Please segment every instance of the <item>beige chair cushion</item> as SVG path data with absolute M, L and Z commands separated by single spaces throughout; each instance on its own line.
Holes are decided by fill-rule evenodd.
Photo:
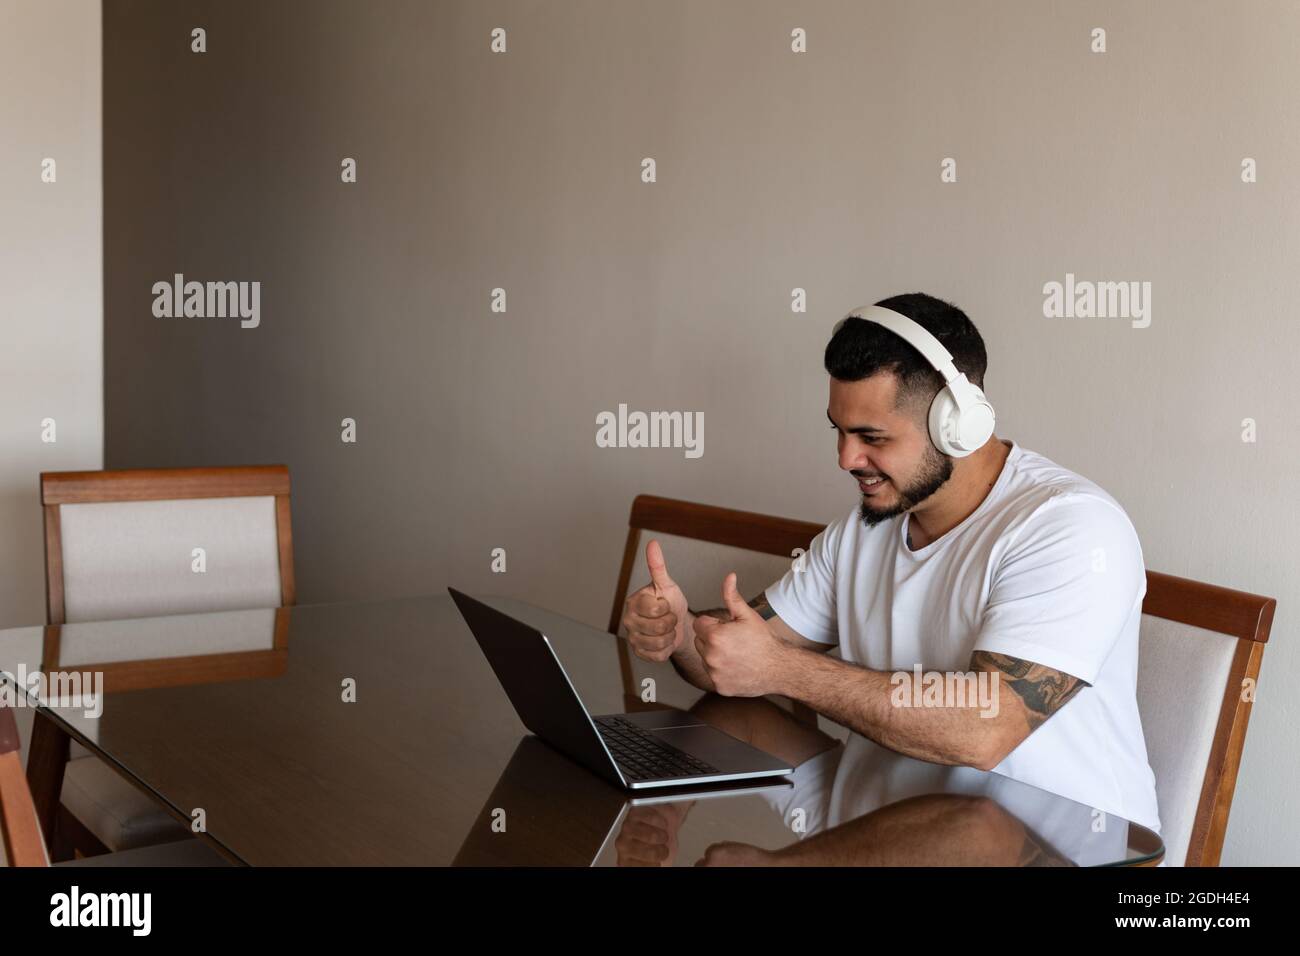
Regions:
M 1184 866 L 1231 663 L 1238 641 L 1233 637 L 1144 614 L 1141 619 L 1137 696 L 1149 761 L 1155 777 L 1162 833 L 1168 865 Z
M 162 809 L 156 801 L 125 780 L 100 760 L 92 756 L 70 759 L 66 768 L 61 798 L 67 809 L 113 852 L 186 838 L 190 833 L 189 828 Z
M 90 621 L 254 607 L 274 607 L 281 603 L 275 500 L 273 496 L 72 504 L 60 506 L 65 610 L 65 621 Z M 194 548 L 205 549 L 206 572 L 192 571 Z

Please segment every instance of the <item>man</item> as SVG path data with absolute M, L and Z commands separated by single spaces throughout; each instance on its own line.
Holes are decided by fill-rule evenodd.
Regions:
M 857 482 L 860 500 L 853 510 L 818 534 L 801 562 L 747 605 L 732 573 L 722 583 L 724 608 L 694 613 L 672 578 L 657 540 L 646 551 L 652 582 L 628 597 L 623 622 L 631 648 L 646 661 L 669 661 L 695 686 L 729 696 L 780 694 L 801 702 L 883 747 L 933 763 L 992 770 L 1158 830 L 1154 777 L 1148 765 L 1135 691 L 1145 567 L 1138 537 L 1122 507 L 1098 485 L 996 434 L 962 458 L 939 451 L 928 427 L 929 408 L 945 381 L 916 348 L 883 325 L 850 316 L 836 326 L 823 362 L 830 376 L 828 418 L 837 438 L 840 466 Z M 877 303 L 918 323 L 944 346 L 968 381 L 982 388 L 988 361 L 981 336 L 966 314 L 950 304 L 920 293 L 896 296 Z M 907 688 L 917 670 L 983 679 L 995 689 L 994 707 L 975 699 L 935 700 Z M 842 660 L 825 656 L 836 647 Z

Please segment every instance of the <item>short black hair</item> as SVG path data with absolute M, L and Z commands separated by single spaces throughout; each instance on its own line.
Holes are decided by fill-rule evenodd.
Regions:
M 825 370 L 835 379 L 848 382 L 860 381 L 883 371 L 892 372 L 899 380 L 895 408 L 905 407 L 922 416 L 944 383 L 943 378 L 912 345 L 877 323 L 854 317 L 842 320 L 836 325 L 824 355 Z M 954 364 L 973 383 L 982 389 L 987 366 L 987 355 L 982 337 L 968 316 L 955 305 L 924 293 L 910 293 L 890 297 L 875 303 L 912 319 L 933 335 L 953 357 Z

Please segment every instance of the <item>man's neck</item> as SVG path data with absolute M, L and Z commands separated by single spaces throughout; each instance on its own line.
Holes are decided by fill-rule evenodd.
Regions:
M 912 511 L 908 523 L 908 546 L 914 550 L 924 547 L 961 523 L 980 506 L 996 483 L 1010 452 L 1010 447 L 995 435 L 975 453 L 955 462 L 952 476 L 942 489 L 924 502 L 922 506 Z

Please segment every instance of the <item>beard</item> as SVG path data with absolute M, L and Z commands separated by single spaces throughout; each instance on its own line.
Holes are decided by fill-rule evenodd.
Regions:
M 916 475 L 908 485 L 898 490 L 896 503 L 876 507 L 868 496 L 863 494 L 859 511 L 861 520 L 870 527 L 909 511 L 938 491 L 950 479 L 953 469 L 953 461 L 951 457 L 941 454 L 932 444 L 928 444 L 926 452 Z

